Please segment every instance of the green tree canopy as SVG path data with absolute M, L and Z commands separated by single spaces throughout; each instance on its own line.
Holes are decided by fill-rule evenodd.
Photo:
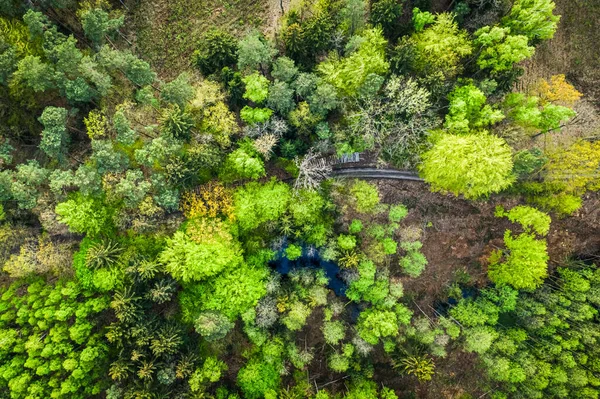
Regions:
M 514 180 L 512 173 L 513 166 L 511 149 L 503 139 L 485 133 L 456 136 L 449 134 L 442 134 L 432 148 L 422 155 L 423 162 L 421 169 L 423 178 L 432 185 L 432 189 L 436 191 L 448 191 L 457 195 L 462 194 L 467 198 L 476 198 L 498 192 L 510 186 Z

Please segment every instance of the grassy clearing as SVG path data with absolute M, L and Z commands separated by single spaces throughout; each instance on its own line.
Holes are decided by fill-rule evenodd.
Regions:
M 235 34 L 240 34 L 254 27 L 261 27 L 268 19 L 270 0 L 141 0 L 130 11 L 129 15 L 131 32 L 136 32 L 135 42 L 137 53 L 142 54 L 144 58 L 152 64 L 162 78 L 170 78 L 189 68 L 190 58 L 198 42 L 206 31 L 215 26 Z

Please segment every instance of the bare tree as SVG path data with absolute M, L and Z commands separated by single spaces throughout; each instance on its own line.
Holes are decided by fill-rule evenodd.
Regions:
M 312 149 L 311 148 L 301 161 L 297 158 L 295 162 L 299 170 L 299 173 L 294 185 L 294 190 L 305 189 L 309 189 L 313 190 L 317 189 L 322 181 L 328 177 L 329 177 L 332 171 L 332 166 L 330 162 Z

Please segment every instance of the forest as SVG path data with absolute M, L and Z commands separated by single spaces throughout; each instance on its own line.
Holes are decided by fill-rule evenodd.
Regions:
M 0 399 L 548 399 L 596 399 L 600 398 L 600 105 L 595 78 L 584 71 L 591 56 L 589 71 L 599 70 L 597 40 L 582 50 L 582 43 L 568 42 L 565 29 L 592 29 L 600 11 L 593 1 L 525 0 L 0 0 Z M 551 47 L 560 38 L 575 52 L 573 67 L 549 73 L 536 65 L 547 59 L 566 59 Z M 559 15 L 557 4 L 590 8 L 577 20 Z

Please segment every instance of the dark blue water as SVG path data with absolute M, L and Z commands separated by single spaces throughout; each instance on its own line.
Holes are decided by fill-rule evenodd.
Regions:
M 282 275 L 286 275 L 292 270 L 299 268 L 304 268 L 321 269 L 325 271 L 326 276 L 328 279 L 328 288 L 334 291 L 335 295 L 340 296 L 345 296 L 345 292 L 347 288 L 347 284 L 340 276 L 340 268 L 336 263 L 323 260 L 315 250 L 312 256 L 307 255 L 307 250 L 303 247 L 303 255 L 299 258 L 293 261 L 290 260 L 286 257 L 283 249 L 278 252 L 275 259 L 269 263 L 276 271 Z
M 458 301 L 454 298 L 448 298 L 447 302 L 438 302 L 435 306 L 435 310 L 440 314 L 446 316 L 450 308 L 458 304 Z M 470 298 L 474 297 L 477 292 L 476 288 L 470 287 L 463 287 L 461 290 L 463 299 Z

